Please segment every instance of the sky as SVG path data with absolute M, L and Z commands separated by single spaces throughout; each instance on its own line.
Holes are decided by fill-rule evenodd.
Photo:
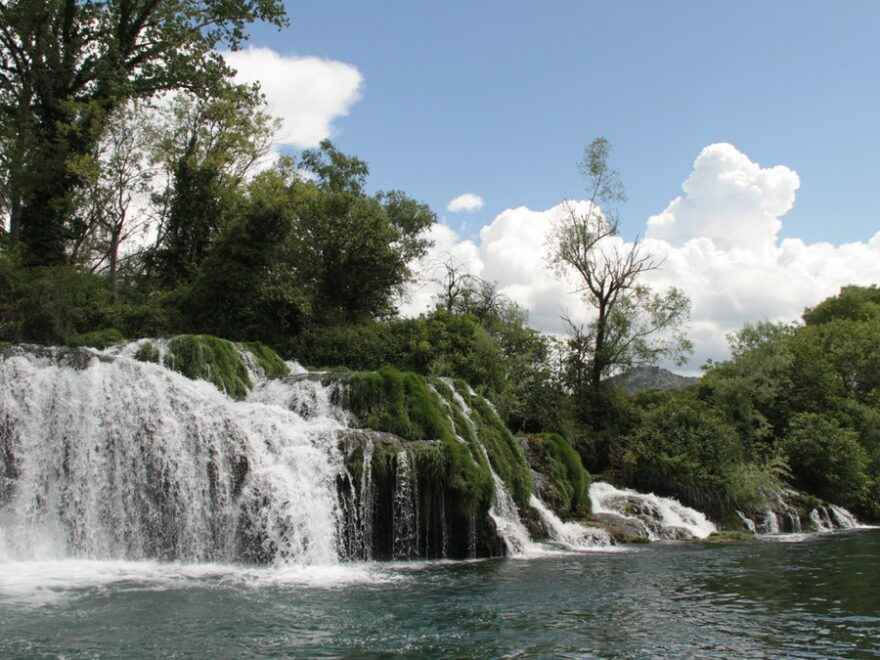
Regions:
M 559 202 L 586 196 L 577 164 L 585 145 L 601 134 L 613 143 L 612 163 L 625 182 L 629 199 L 621 208 L 623 240 L 643 237 L 645 247 L 663 253 L 667 262 L 650 284 L 683 287 L 693 301 L 691 333 L 698 347 L 688 369 L 726 355 L 724 335 L 750 320 L 795 320 L 803 310 L 846 284 L 880 282 L 880 188 L 878 112 L 880 108 L 880 2 L 593 3 L 581 2 L 340 2 L 300 0 L 288 6 L 292 26 L 282 31 L 257 26 L 248 50 L 228 55 L 242 80 L 260 80 L 272 109 L 286 120 L 278 149 L 295 152 L 329 137 L 339 148 L 369 162 L 371 190 L 400 189 L 429 204 L 440 215 L 434 258 L 450 253 L 529 310 L 531 323 L 543 331 L 560 332 L 559 313 L 580 313 L 572 283 L 561 282 L 543 267 L 543 240 L 560 212 Z M 404 311 L 415 313 L 430 301 L 430 286 L 417 289 Z

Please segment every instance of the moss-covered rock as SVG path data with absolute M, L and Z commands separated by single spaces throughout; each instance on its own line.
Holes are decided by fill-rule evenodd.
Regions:
M 244 399 L 253 386 L 249 366 L 267 378 L 277 378 L 289 375 L 289 369 L 282 359 L 273 351 L 259 342 L 240 344 L 209 335 L 180 335 L 170 338 L 162 351 L 152 340 L 143 342 L 134 356 L 137 361 L 159 363 L 189 378 L 207 380 L 233 399 Z
M 541 475 L 539 495 L 560 517 L 582 517 L 590 513 L 589 489 L 591 481 L 590 475 L 584 467 L 579 455 L 563 437 L 557 434 L 549 433 L 529 436 L 523 439 L 529 462 L 534 470 Z
M 289 375 L 290 371 L 287 365 L 278 354 L 268 347 L 260 342 L 247 342 L 240 345 L 253 356 L 256 364 L 262 371 L 265 377 L 271 379 L 284 377 Z
M 159 350 L 154 343 L 150 341 L 146 341 L 140 346 L 135 354 L 135 359 L 142 362 L 148 362 L 158 364 L 160 361 L 161 355 Z
M 457 558 L 498 556 L 504 553 L 503 544 L 485 510 L 470 514 L 462 508 L 460 494 L 450 486 L 448 454 L 441 440 L 407 440 L 393 434 L 364 429 L 346 429 L 338 432 L 337 437 L 345 460 L 346 470 L 337 483 L 342 511 L 340 537 L 344 556 L 352 559 Z M 415 514 L 409 537 L 404 539 L 394 511 L 409 496 Z M 408 541 L 405 555 L 399 556 L 401 540 Z M 399 489 L 401 477 L 409 481 L 409 487 L 403 491 Z
M 169 341 L 163 359 L 164 366 L 180 373 L 188 378 L 206 380 L 234 399 L 243 399 L 253 386 L 245 363 L 237 346 L 232 342 L 208 335 L 178 335 Z
M 349 374 L 331 374 L 326 377 L 332 380 L 343 378 L 347 383 L 342 404 L 356 417 L 358 426 L 394 434 L 408 442 L 437 440 L 442 447 L 443 458 L 442 462 L 444 485 L 457 495 L 456 504 L 463 514 L 475 514 L 491 505 L 494 490 L 490 471 L 475 439 L 470 442 L 460 439 L 447 409 L 425 378 L 413 373 L 404 373 L 392 368 L 386 368 L 375 372 L 357 372 Z

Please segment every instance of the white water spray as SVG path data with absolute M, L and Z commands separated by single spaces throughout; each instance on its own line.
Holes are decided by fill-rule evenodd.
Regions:
M 653 494 L 644 494 L 628 489 L 620 489 L 603 482 L 594 482 L 589 491 L 593 513 L 608 513 L 638 521 L 646 527 L 652 540 L 675 538 L 682 530 L 692 537 L 702 539 L 717 531 L 715 525 L 702 513 L 683 505 L 675 499 L 660 497 Z
M 76 356 L 79 364 L 70 367 L 60 351 L 48 350 L 38 356 L 23 352 L 0 362 L 1 467 L 6 482 L 0 502 L 0 554 L 12 560 L 62 558 L 117 559 L 170 559 L 192 561 L 251 561 L 311 565 L 337 562 L 336 519 L 338 513 L 335 479 L 343 464 L 333 436 L 342 426 L 339 420 L 321 413 L 308 419 L 274 404 L 232 401 L 206 382 L 190 380 L 160 366 L 123 357 Z

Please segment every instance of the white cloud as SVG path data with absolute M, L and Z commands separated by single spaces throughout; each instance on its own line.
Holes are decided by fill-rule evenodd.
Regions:
M 302 148 L 314 147 L 333 134 L 333 120 L 349 114 L 351 108 L 360 98 L 363 77 L 356 67 L 346 63 L 314 57 L 284 56 L 268 48 L 249 48 L 244 50 L 224 53 L 225 60 L 237 71 L 236 80 L 242 83 L 259 82 L 268 102 L 270 112 L 284 121 L 278 139 L 279 143 Z
M 704 149 L 694 163 L 694 169 L 683 186 L 683 194 L 672 201 L 661 214 L 650 217 L 643 249 L 666 257 L 662 269 L 649 274 L 647 281 L 658 289 L 674 285 L 688 293 L 694 307 L 688 333 L 697 347 L 689 369 L 696 370 L 707 358 L 724 359 L 727 355 L 726 335 L 751 320 L 795 321 L 806 308 L 837 292 L 843 285 L 880 283 L 880 232 L 862 242 L 837 245 L 778 238 L 783 216 L 793 207 L 800 182 L 797 173 L 784 166 L 762 168 L 730 144 L 715 144 Z M 479 243 L 464 251 L 484 279 L 497 281 L 501 291 L 528 309 L 532 326 L 553 333 L 564 331 L 560 316 L 563 312 L 582 322 L 589 314 L 576 292 L 575 282 L 561 282 L 544 263 L 544 248 L 548 231 L 566 210 L 563 203 L 541 212 L 522 207 L 505 210 L 481 230 Z M 458 240 L 447 227 L 446 242 Z
M 726 250 L 741 249 L 756 251 L 772 250 L 775 246 L 777 233 L 781 227 L 781 217 L 793 207 L 800 180 L 795 172 L 784 166 L 762 168 L 730 144 L 707 145 L 696 159 L 693 171 L 682 187 L 685 194 L 673 200 L 662 213 L 648 219 L 647 237 L 664 240 L 677 247 L 694 238 L 710 238 L 719 247 Z
M 467 212 L 472 212 L 481 209 L 484 204 L 483 198 L 478 195 L 471 193 L 465 193 L 454 198 L 447 204 L 447 210 L 452 213 Z

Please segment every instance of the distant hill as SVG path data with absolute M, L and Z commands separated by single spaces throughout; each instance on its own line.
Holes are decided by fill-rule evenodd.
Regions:
M 682 389 L 699 382 L 699 377 L 689 377 L 680 375 L 663 368 L 654 366 L 637 366 L 624 373 L 611 377 L 609 381 L 632 394 L 649 389 L 659 389 L 663 390 L 674 389 Z

